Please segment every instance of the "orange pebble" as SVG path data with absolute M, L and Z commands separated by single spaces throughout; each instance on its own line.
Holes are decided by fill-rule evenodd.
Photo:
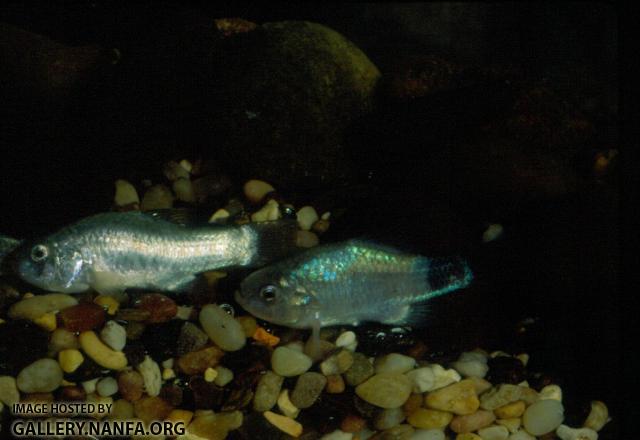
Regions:
M 253 339 L 266 345 L 271 346 L 275 346 L 280 342 L 280 338 L 267 332 L 264 328 L 258 327 L 253 335 Z

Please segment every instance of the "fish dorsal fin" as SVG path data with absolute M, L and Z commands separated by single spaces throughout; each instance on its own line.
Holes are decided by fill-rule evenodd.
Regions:
M 199 223 L 199 219 L 195 210 L 188 208 L 169 208 L 165 209 L 160 209 L 145 211 L 144 213 L 153 217 L 172 223 L 183 226 L 190 226 Z

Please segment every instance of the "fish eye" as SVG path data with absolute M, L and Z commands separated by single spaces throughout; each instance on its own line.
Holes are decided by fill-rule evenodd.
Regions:
M 275 300 L 276 296 L 276 287 L 272 285 L 265 285 L 267 286 L 263 286 L 260 290 L 260 294 L 261 298 L 267 302 L 272 302 Z
M 31 253 L 31 259 L 36 262 L 39 262 L 45 259 L 48 255 L 48 250 L 46 246 L 42 245 L 37 245 L 32 248 Z

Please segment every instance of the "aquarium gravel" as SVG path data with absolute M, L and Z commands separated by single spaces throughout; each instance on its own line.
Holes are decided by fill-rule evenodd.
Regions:
M 54 293 L 37 294 L 5 284 L 2 291 L 4 316 L 0 320 L 0 407 L 3 423 L 10 423 L 12 406 L 19 402 L 79 402 L 111 404 L 111 412 L 88 415 L 97 419 L 159 421 L 186 425 L 187 433 L 176 438 L 188 439 L 246 439 L 299 438 L 303 439 L 512 440 L 540 439 L 593 440 L 610 419 L 606 403 L 594 400 L 588 414 L 566 414 L 562 388 L 540 372 L 528 370 L 529 354 L 477 349 L 455 353 L 432 352 L 410 329 L 390 326 L 372 332 L 365 326 L 322 329 L 319 354 L 310 349 L 309 332 L 270 325 L 244 313 L 231 299 L 239 281 L 223 271 L 205 273 L 203 283 L 188 294 L 171 296 L 156 292 L 140 292 L 118 297 L 91 292 L 77 295 Z M 293 207 L 268 182 L 249 180 L 241 188 L 242 197 L 227 200 L 208 214 L 209 222 L 242 224 L 290 217 L 298 219 L 298 246 L 305 248 L 316 246 L 333 221 L 330 212 L 319 212 L 312 206 Z M 167 181 L 135 185 L 122 179 L 115 182 L 114 210 L 147 210 L 188 205 L 198 206 L 221 183 L 213 176 L 198 176 L 197 162 L 169 162 L 163 170 Z

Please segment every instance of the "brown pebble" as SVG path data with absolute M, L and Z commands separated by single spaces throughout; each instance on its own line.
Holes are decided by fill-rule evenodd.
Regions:
M 407 400 L 402 407 L 405 415 L 409 415 L 419 408 L 421 408 L 424 400 L 423 394 L 411 394 Z
M 350 414 L 345 417 L 342 421 L 340 428 L 343 432 L 354 433 L 362 431 L 366 426 L 366 422 L 363 418 L 356 415 Z
M 144 331 L 146 327 L 142 322 L 135 321 L 131 321 L 127 323 L 125 328 L 128 341 L 129 340 L 135 340 L 140 338 Z
M 174 384 L 165 384 L 161 389 L 159 396 L 167 402 L 174 407 L 178 407 L 182 403 L 183 397 L 183 390 L 178 386 Z
M 60 311 L 57 315 L 62 327 L 72 332 L 83 332 L 101 327 L 105 321 L 105 310 L 100 306 L 92 302 L 90 303 L 82 303 L 72 306 Z
M 151 313 L 147 310 L 132 308 L 123 308 L 118 310 L 117 314 L 115 319 L 118 320 L 130 322 L 131 321 L 136 321 L 140 322 L 145 321 L 150 317 Z
M 191 352 L 184 355 L 179 358 L 177 364 L 181 371 L 188 375 L 193 375 L 203 373 L 207 368 L 216 366 L 221 358 L 225 353 L 217 347 L 211 346 L 203 349 Z
M 144 380 L 141 374 L 134 370 L 128 370 L 120 373 L 118 377 L 118 386 L 119 392 L 125 400 L 127 400 L 131 402 L 136 401 L 141 398 L 144 390 Z
M 327 393 L 336 394 L 344 392 L 345 388 L 345 383 L 341 375 L 337 374 L 335 375 L 331 375 L 327 376 L 327 380 L 326 391 Z
M 162 323 L 170 320 L 177 314 L 177 305 L 172 299 L 164 295 L 157 293 L 149 294 L 143 295 L 137 306 L 140 310 L 145 310 L 149 312 L 149 316 L 146 321 L 149 323 Z
M 152 421 L 163 420 L 168 416 L 172 409 L 171 405 L 160 397 L 155 397 L 147 396 L 137 400 L 134 404 L 134 411 L 136 416 L 144 422 L 148 424 Z
M 330 224 L 329 220 L 319 219 L 312 226 L 312 230 L 317 233 L 321 234 L 325 232 L 329 229 Z
M 407 352 L 407 355 L 414 358 L 414 359 L 419 360 L 423 358 L 426 354 L 428 350 L 428 348 L 424 342 L 420 341 L 419 341 L 411 347 L 409 349 Z
M 82 387 L 78 386 L 64 386 L 59 389 L 59 396 L 58 400 L 63 401 L 83 401 L 86 397 L 86 393 Z

